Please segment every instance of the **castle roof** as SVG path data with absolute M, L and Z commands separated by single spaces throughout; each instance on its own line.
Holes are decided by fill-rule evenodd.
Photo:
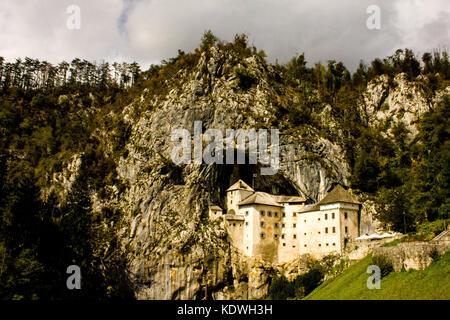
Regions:
M 345 190 L 342 186 L 338 185 L 334 189 L 326 195 L 322 200 L 314 204 L 306 205 L 298 211 L 301 213 L 316 211 L 320 211 L 320 206 L 322 205 L 341 202 L 359 204 L 349 192 Z
M 334 189 L 325 196 L 318 204 L 323 205 L 333 203 L 342 202 L 359 204 L 349 192 L 344 189 L 341 185 L 337 185 Z
M 238 205 L 240 206 L 252 204 L 260 204 L 279 207 L 283 207 L 273 198 L 275 197 L 267 193 L 261 192 L 256 192 L 239 202 Z
M 220 206 L 214 205 L 209 207 L 211 209 L 209 210 L 218 211 L 222 211 L 222 208 L 218 207 Z
M 241 190 L 255 191 L 250 187 L 250 186 L 243 181 L 244 180 L 239 179 L 239 180 L 227 189 L 226 191 Z
M 301 203 L 306 202 L 306 199 L 304 197 L 298 196 L 287 196 L 282 195 L 278 196 L 274 196 L 275 200 L 279 203 Z

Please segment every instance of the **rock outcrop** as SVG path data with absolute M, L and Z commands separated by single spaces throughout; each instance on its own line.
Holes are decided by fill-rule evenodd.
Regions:
M 450 87 L 438 91 L 431 97 L 427 95 L 420 82 L 416 81 L 409 81 L 405 73 L 398 73 L 391 82 L 387 75 L 383 75 L 371 81 L 368 85 L 367 90 L 364 94 L 364 100 L 361 106 L 361 114 L 366 123 L 372 126 L 379 125 L 387 121 L 391 123 L 402 122 L 413 137 L 418 131 L 415 124 L 422 114 L 430 110 L 435 104 L 441 100 L 444 95 L 450 93 Z M 422 75 L 420 80 L 425 81 Z

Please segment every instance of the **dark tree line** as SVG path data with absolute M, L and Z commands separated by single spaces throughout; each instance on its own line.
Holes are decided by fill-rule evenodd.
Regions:
M 79 59 L 80 58 L 73 59 L 70 63 L 63 61 L 56 66 L 46 61 L 41 61 L 27 57 L 23 60 L 19 58 L 14 62 L 6 62 L 4 58 L 0 56 L 0 88 L 7 90 L 8 88 L 15 87 L 25 90 L 43 89 L 47 90 L 57 87 L 79 85 L 84 85 L 101 88 L 116 87 L 122 88 L 133 86 L 137 81 L 141 72 L 140 67 L 136 62 L 130 63 L 125 62 L 121 63 L 115 62 L 111 64 L 107 62 L 103 62 L 97 63 Z

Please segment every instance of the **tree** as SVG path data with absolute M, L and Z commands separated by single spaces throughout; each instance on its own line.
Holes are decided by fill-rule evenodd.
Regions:
M 210 48 L 211 47 L 215 45 L 216 45 L 219 40 L 212 32 L 211 30 L 208 30 L 203 33 L 203 34 L 200 47 L 202 51 L 208 52 Z
M 423 73 L 426 74 L 433 72 L 432 57 L 431 53 L 427 52 L 423 54 L 422 59 L 422 60 L 424 64 Z
M 390 188 L 382 187 L 380 191 L 378 192 L 375 203 L 376 211 L 375 217 L 393 230 L 399 232 L 406 233 L 412 231 L 414 231 L 418 222 L 424 222 L 423 217 L 417 217 L 410 209 L 411 205 L 407 185 L 394 188 Z

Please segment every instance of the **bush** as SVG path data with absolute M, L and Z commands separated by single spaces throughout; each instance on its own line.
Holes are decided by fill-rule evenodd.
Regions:
M 278 300 L 297 299 L 301 299 L 307 295 L 311 292 L 317 287 L 321 284 L 324 277 L 323 269 L 318 267 L 314 267 L 304 274 L 298 276 L 294 279 L 292 281 L 288 281 L 285 276 L 281 275 L 274 278 L 271 283 L 268 290 L 268 295 L 269 299 Z
M 440 256 L 438 251 L 436 247 L 433 247 L 429 253 L 429 257 L 434 261 L 436 261 L 439 259 L 439 255 Z
M 237 68 L 236 72 L 237 78 L 237 86 L 243 90 L 246 90 L 250 88 L 258 83 L 258 79 L 257 79 L 252 75 L 248 72 L 248 70 L 242 67 L 238 68 Z
M 439 219 L 441 220 L 436 220 L 432 222 L 423 223 L 417 227 L 417 234 L 419 234 L 425 237 L 429 235 L 432 237 L 436 236 L 440 233 L 445 230 L 446 226 L 450 225 L 450 221 L 449 219 L 445 220 L 443 219 Z
M 394 270 L 391 261 L 385 256 L 381 255 L 377 255 L 372 257 L 372 264 L 378 266 L 380 269 L 381 273 L 381 277 L 385 277 L 386 276 Z
M 274 278 L 272 280 L 269 286 L 268 291 L 269 298 L 273 300 L 286 300 L 294 295 L 293 292 L 291 284 L 286 278 L 286 277 L 282 275 Z

